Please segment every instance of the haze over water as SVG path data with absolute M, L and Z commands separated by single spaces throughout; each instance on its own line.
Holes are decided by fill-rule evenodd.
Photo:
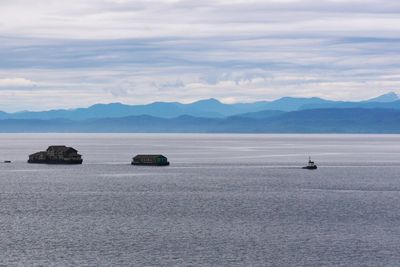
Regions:
M 0 265 L 14 265 L 165 266 L 397 266 L 400 256 L 400 144 L 400 135 L 201 135 L 179 134 L 2 134 L 0 138 L 0 161 L 12 159 L 13 164 L 0 164 Z M 33 165 L 26 163 L 28 155 L 58 143 L 75 147 L 83 156 L 85 164 L 77 166 Z M 158 153 L 166 155 L 171 163 L 170 167 L 139 167 L 130 165 L 131 156 L 141 153 Z M 315 171 L 301 170 L 306 163 L 310 154 L 320 168 Z

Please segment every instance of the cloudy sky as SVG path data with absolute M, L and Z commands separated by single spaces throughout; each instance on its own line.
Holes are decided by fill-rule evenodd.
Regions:
M 400 93 L 400 0 L 204 0 L 200 1 L 158 0 L 71 0 L 67 1 L 51 0 L 0 0 L 0 110 L 13 111 L 28 109 L 38 110 L 87 106 L 96 103 L 120 102 L 133 104 L 160 101 L 173 101 L 188 102 L 213 97 L 227 103 L 275 99 L 284 96 L 316 96 L 330 99 L 347 100 L 357 100 L 371 97 L 390 91 Z

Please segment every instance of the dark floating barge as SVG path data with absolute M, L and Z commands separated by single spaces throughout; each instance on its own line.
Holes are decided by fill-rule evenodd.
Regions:
M 136 155 L 132 160 L 131 165 L 151 166 L 166 166 L 170 165 L 169 161 L 168 160 L 165 156 L 161 155 L 148 155 L 143 154 L 139 155 Z
M 315 162 L 311 160 L 311 157 L 309 157 L 308 165 L 304 167 L 301 168 L 304 169 L 313 170 L 317 169 L 317 165 L 314 163 Z
M 51 164 L 82 164 L 83 161 L 81 156 L 76 149 L 62 145 L 58 146 L 49 146 L 46 151 L 42 151 L 29 155 L 28 163 Z

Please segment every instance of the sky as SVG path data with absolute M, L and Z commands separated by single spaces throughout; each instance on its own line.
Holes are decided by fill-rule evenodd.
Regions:
M 362 100 L 392 91 L 400 93 L 400 1 L 396 0 L 221 0 L 184 1 L 174 0 L 71 0 L 67 1 L 51 0 L 0 0 L 0 110 L 11 111 L 83 107 L 98 103 L 120 102 L 130 104 L 140 104 L 158 101 L 175 101 L 186 103 L 202 99 L 215 98 L 225 103 L 247 102 L 276 99 L 284 96 L 307 97 L 313 96 L 336 100 Z

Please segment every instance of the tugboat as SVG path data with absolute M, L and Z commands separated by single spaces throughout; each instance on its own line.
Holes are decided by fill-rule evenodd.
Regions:
M 301 168 L 304 169 L 313 170 L 317 169 L 317 165 L 315 165 L 314 161 L 311 160 L 311 157 L 309 157 L 308 165 Z

